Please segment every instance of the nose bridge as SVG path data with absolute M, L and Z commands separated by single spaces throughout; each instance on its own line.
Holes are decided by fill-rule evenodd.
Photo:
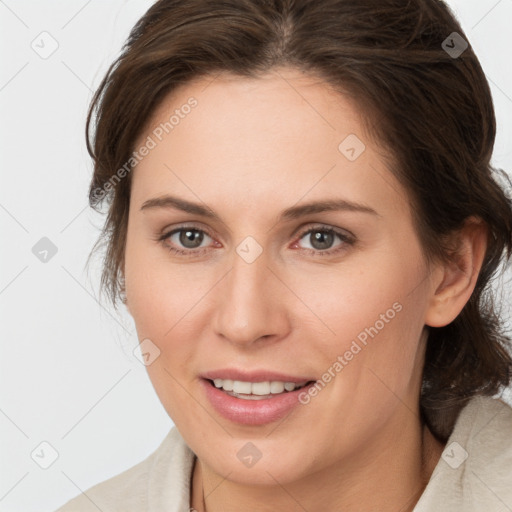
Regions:
M 220 298 L 217 307 L 215 326 L 217 333 L 234 343 L 248 345 L 264 336 L 280 334 L 285 327 L 284 320 L 283 304 L 277 297 L 275 284 L 270 281 L 275 278 L 267 267 L 269 263 L 267 255 L 255 240 L 249 238 L 240 243 L 233 255 L 231 270 L 223 281 L 219 294 Z

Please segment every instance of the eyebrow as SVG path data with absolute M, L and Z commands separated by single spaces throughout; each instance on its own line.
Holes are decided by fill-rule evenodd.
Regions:
M 341 199 L 332 199 L 334 200 L 315 201 L 288 208 L 283 211 L 280 216 L 280 220 L 293 220 L 307 215 L 330 211 L 344 211 L 357 212 L 380 216 L 373 208 L 362 204 Z M 145 201 L 140 209 L 141 211 L 145 210 L 163 208 L 170 208 L 216 220 L 221 220 L 217 214 L 207 207 L 201 204 L 188 201 L 174 196 L 165 195 Z

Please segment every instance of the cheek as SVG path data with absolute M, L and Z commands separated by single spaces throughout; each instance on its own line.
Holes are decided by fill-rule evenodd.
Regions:
M 125 269 L 125 276 L 126 296 L 130 310 L 135 322 L 139 336 L 161 339 L 165 337 L 173 327 L 187 312 L 198 298 L 205 285 L 204 278 L 193 273 L 193 265 L 186 265 L 172 264 L 166 251 L 162 248 L 157 247 L 157 242 L 150 240 L 144 240 L 141 235 L 131 235 L 130 230 L 126 246 Z
M 184 389 L 189 389 L 194 375 L 188 370 L 194 368 L 193 360 L 198 348 L 191 341 L 197 338 L 194 319 L 194 306 L 205 293 L 197 286 L 187 286 L 188 281 L 177 266 L 163 265 L 157 262 L 150 263 L 132 253 L 132 258 L 127 258 L 126 267 L 126 295 L 135 324 L 139 340 L 149 339 L 158 349 L 159 355 L 146 369 L 153 386 L 163 406 L 173 421 L 180 424 L 194 413 L 194 406 L 190 400 L 190 394 Z
M 414 291 L 415 283 L 420 282 L 424 271 L 419 256 L 409 247 L 407 257 L 402 257 L 405 246 L 392 250 L 362 253 L 336 265 L 318 265 L 310 263 L 280 268 L 280 277 L 289 288 L 283 286 L 281 296 L 268 297 L 280 305 L 275 309 L 293 319 L 293 327 L 299 334 L 292 332 L 291 336 L 306 340 L 316 352 L 315 360 L 319 372 L 326 370 L 341 356 L 346 354 L 351 366 L 368 365 L 373 368 L 379 367 L 392 378 L 397 367 L 409 368 L 412 363 L 422 325 L 421 317 L 424 306 L 421 300 L 421 287 Z M 208 263 L 181 263 L 171 262 L 167 252 L 128 237 L 125 269 L 126 294 L 140 340 L 148 337 L 158 346 L 161 353 L 160 364 L 148 369 L 152 380 L 169 381 L 161 365 L 185 376 L 186 361 L 192 361 L 201 337 L 201 329 L 208 329 L 209 319 L 222 306 L 222 276 L 229 268 Z
M 303 277 L 298 273 L 294 281 L 294 290 L 316 315 L 307 312 L 307 318 L 312 318 L 308 326 L 303 320 L 300 329 L 308 329 L 305 338 L 314 340 L 316 354 L 320 353 L 323 362 L 317 369 L 329 380 L 329 373 L 344 377 L 335 378 L 334 395 L 340 402 L 356 393 L 368 395 L 368 400 L 359 401 L 373 407 L 379 396 L 390 394 L 389 389 L 400 395 L 406 392 L 418 361 L 418 344 L 423 328 L 426 305 L 425 292 L 425 269 L 420 254 L 410 251 L 409 258 L 402 258 L 398 253 L 361 258 L 352 268 L 338 267 L 340 271 Z
M 297 305 L 295 314 L 302 308 L 303 318 L 310 318 L 312 323 L 316 320 L 316 326 L 329 335 L 324 337 L 326 343 L 352 339 L 363 333 L 360 338 L 364 341 L 364 333 L 368 330 L 374 331 L 374 326 L 381 332 L 401 329 L 407 325 L 409 320 L 421 317 L 425 305 L 422 295 L 423 290 L 421 286 L 425 271 L 421 259 L 412 253 L 406 262 L 398 253 L 379 254 L 375 253 L 352 258 L 346 264 L 342 262 L 330 269 L 325 267 L 307 271 L 296 269 L 284 278 L 303 303 Z M 408 313 L 402 314 L 405 309 Z
M 125 274 L 126 296 L 140 341 L 148 338 L 159 349 L 159 356 L 146 369 L 156 391 L 165 408 L 171 416 L 179 418 L 189 408 L 190 398 L 182 389 L 188 387 L 195 376 L 193 363 L 198 351 L 199 330 L 201 326 L 196 317 L 208 303 L 208 290 L 212 289 L 216 280 L 211 271 L 201 271 L 197 265 L 171 264 L 165 251 L 150 250 L 134 240 L 133 245 L 128 240 L 126 253 Z

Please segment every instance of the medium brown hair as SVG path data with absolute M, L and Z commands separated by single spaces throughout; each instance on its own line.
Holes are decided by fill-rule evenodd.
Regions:
M 99 210 L 105 199 L 109 210 L 99 241 L 106 245 L 101 286 L 115 305 L 125 289 L 122 275 L 130 198 L 131 172 L 112 185 L 112 176 L 130 160 L 138 136 L 159 104 L 177 87 L 194 79 L 225 72 L 242 77 L 258 77 L 278 66 L 294 67 L 318 77 L 337 90 L 353 97 L 363 112 L 372 135 L 393 155 L 396 165 L 393 171 L 408 192 L 414 209 L 414 221 L 427 258 L 450 257 L 442 240 L 461 229 L 468 217 L 482 218 L 488 228 L 488 247 L 475 290 L 459 316 L 446 327 L 429 329 L 420 405 L 421 415 L 438 438 L 446 440 L 463 405 L 475 394 L 494 395 L 511 381 L 510 339 L 501 331 L 500 317 L 494 308 L 491 282 L 502 262 L 508 262 L 512 252 L 512 202 L 493 176 L 500 172 L 490 165 L 495 136 L 496 122 L 490 90 L 481 66 L 470 45 L 458 56 L 445 50 L 468 40 L 446 4 L 438 0 L 160 0 L 155 3 L 134 27 L 119 58 L 112 64 L 92 100 L 87 123 L 87 145 L 95 165 L 88 198 L 92 208 Z

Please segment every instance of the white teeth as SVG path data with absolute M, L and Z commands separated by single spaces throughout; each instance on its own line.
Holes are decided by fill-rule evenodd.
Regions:
M 223 389 L 225 391 L 232 392 L 236 394 L 264 396 L 272 394 L 279 394 L 284 392 L 285 390 L 289 392 L 304 386 L 308 382 L 306 381 L 299 383 L 277 381 L 249 382 L 217 378 L 213 380 L 215 387 Z
M 260 382 L 258 383 L 252 383 L 251 386 L 251 394 L 257 395 L 261 395 L 261 396 L 270 394 L 271 392 L 271 386 L 269 382 Z
M 236 381 L 236 379 L 233 383 L 233 390 L 231 390 L 235 393 L 247 394 L 251 394 L 252 385 L 250 382 Z
M 282 393 L 285 389 L 285 383 L 277 381 L 274 381 L 270 382 L 270 393 L 275 394 Z
M 220 387 L 227 391 L 232 391 L 233 389 L 233 381 L 231 380 L 225 379 L 227 380 L 222 381 L 222 383 Z

